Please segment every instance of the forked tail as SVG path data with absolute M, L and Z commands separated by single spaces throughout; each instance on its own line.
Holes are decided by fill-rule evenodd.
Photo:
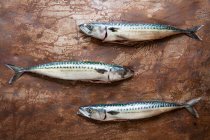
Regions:
M 199 102 L 202 98 L 203 97 L 200 97 L 193 99 L 189 101 L 186 103 L 185 103 L 184 107 L 193 115 L 197 118 L 199 118 L 199 116 L 196 110 L 193 106 L 194 105 Z
M 196 26 L 190 29 L 187 29 L 185 33 L 186 35 L 194 39 L 199 40 L 201 41 L 202 39 L 197 35 L 196 34 L 197 31 L 201 29 L 204 25 L 198 25 L 200 26 Z
M 11 79 L 9 80 L 9 84 L 11 84 L 16 80 L 25 72 L 24 68 L 15 66 L 10 64 L 5 64 L 6 66 L 15 72 Z

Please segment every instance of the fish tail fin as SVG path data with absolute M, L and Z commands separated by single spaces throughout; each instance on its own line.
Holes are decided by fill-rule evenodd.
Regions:
M 196 26 L 190 29 L 187 29 L 185 33 L 186 35 L 194 39 L 201 41 L 203 39 L 197 35 L 196 32 L 201 29 L 204 25 L 198 25 L 200 26 Z
M 197 118 L 199 118 L 199 115 L 196 110 L 193 106 L 194 105 L 199 102 L 202 98 L 203 97 L 200 97 L 193 99 L 184 104 L 184 106 L 191 114 Z
M 21 75 L 25 72 L 24 68 L 16 66 L 9 64 L 5 64 L 7 67 L 15 72 L 11 79 L 9 80 L 9 84 L 11 84 L 20 77 L 21 77 Z

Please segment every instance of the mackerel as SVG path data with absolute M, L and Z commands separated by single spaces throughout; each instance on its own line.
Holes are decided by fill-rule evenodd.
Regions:
M 75 80 L 86 81 L 104 83 L 108 83 L 125 79 L 132 77 L 134 73 L 132 70 L 127 67 L 111 64 L 107 64 L 99 62 L 94 62 L 86 61 L 82 62 L 78 61 L 70 61 L 68 62 L 53 62 L 45 64 L 43 64 L 25 68 L 16 66 L 10 64 L 6 64 L 6 66 L 15 72 L 14 76 L 9 80 L 9 84 L 11 84 L 20 77 L 21 77 L 22 74 L 27 72 L 40 74 L 55 78 L 67 80 Z
M 154 116 L 159 115 L 165 112 L 167 112 L 178 109 L 185 108 L 193 115 L 198 118 L 199 116 L 197 112 L 193 107 L 193 105 L 200 101 L 202 97 L 199 97 L 182 104 L 168 102 L 160 101 L 147 101 L 130 103 L 114 104 L 100 104 L 87 106 L 83 106 L 79 108 L 78 114 L 91 119 L 100 121 L 104 121 L 123 120 L 131 120 L 147 118 Z
M 80 28 L 82 32 L 89 36 L 102 40 L 105 42 L 127 41 L 134 41 L 134 42 L 150 40 L 161 39 L 172 35 L 179 34 L 184 34 L 194 39 L 199 40 L 203 40 L 195 33 L 205 25 L 202 25 L 196 26 L 190 29 L 181 29 L 173 26 L 160 24 L 147 24 L 127 23 L 103 23 L 98 22 L 100 23 L 91 23 L 83 24 L 79 25 Z

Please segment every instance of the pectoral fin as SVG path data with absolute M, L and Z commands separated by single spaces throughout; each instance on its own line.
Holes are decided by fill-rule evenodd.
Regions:
M 113 111 L 108 111 L 107 113 L 112 115 L 116 115 L 120 113 L 121 112 Z
M 108 29 L 113 32 L 116 32 L 120 29 L 115 27 L 112 27 L 108 28 Z
M 94 69 L 99 73 L 103 74 L 108 71 L 104 69 Z

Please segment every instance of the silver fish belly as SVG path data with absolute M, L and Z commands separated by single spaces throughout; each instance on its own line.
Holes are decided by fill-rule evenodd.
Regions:
M 125 23 L 90 23 L 86 24 L 82 24 L 80 25 L 80 29 L 87 35 L 102 40 L 106 42 L 123 41 L 142 41 L 160 39 L 173 35 L 183 33 L 181 34 L 185 34 L 190 37 L 199 40 L 201 40 L 201 38 L 195 34 L 199 29 L 203 27 L 203 25 L 199 26 L 196 26 L 191 29 L 186 29 L 186 30 L 174 27 L 169 25 L 155 24 L 145 24 Z
M 198 113 L 197 112 L 193 107 L 193 105 L 197 103 L 201 98 L 200 96 L 199 98 L 193 99 L 187 102 L 188 103 L 180 104 L 167 102 L 157 101 L 148 101 L 132 103 L 118 104 L 103 104 L 87 106 L 83 106 L 79 108 L 79 110 L 78 114 L 87 117 L 91 119 L 102 121 L 122 120 L 130 120 L 147 118 L 158 115 L 162 114 L 162 113 L 177 109 L 184 108 L 185 108 L 191 113 L 195 116 L 198 117 Z
M 8 64 L 6 66 L 13 70 L 16 74 L 11 78 L 9 82 L 10 84 L 20 77 L 23 73 L 28 72 L 44 75 L 55 78 L 67 80 L 78 80 L 83 81 L 102 82 L 107 83 L 109 82 L 122 80 L 133 76 L 133 71 L 128 68 L 122 66 L 116 65 L 107 64 L 98 62 L 84 62 L 74 61 L 71 61 L 67 62 L 55 62 L 39 65 L 26 68 L 23 68 Z

